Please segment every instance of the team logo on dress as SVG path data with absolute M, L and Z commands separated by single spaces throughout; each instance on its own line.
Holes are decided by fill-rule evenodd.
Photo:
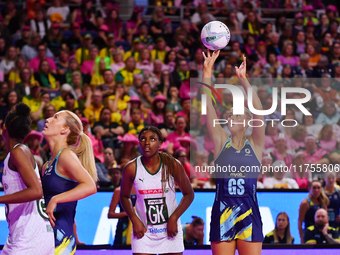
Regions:
M 168 210 L 167 205 L 164 197 L 160 198 L 154 198 L 144 199 L 145 204 L 146 208 L 147 224 L 150 225 L 158 225 L 166 223 L 168 219 Z
M 231 147 L 231 143 L 229 141 L 224 148 L 223 151 L 226 149 L 230 148 Z
M 246 153 L 245 156 L 253 156 L 249 153 L 251 153 L 251 151 L 248 147 L 247 149 L 246 147 L 245 152 Z
M 145 180 L 140 178 L 138 179 L 142 182 Z
M 46 213 L 46 204 L 44 198 L 37 200 L 37 208 L 40 216 L 45 219 L 49 219 L 48 215 Z

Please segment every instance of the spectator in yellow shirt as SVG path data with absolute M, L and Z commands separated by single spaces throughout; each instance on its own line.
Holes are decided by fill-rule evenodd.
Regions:
M 22 101 L 24 103 L 30 107 L 31 111 L 31 115 L 32 121 L 36 123 L 40 118 L 43 118 L 43 114 L 42 111 L 45 105 L 50 102 L 50 98 L 49 93 L 45 93 L 40 96 L 40 90 L 41 90 L 40 86 L 38 82 L 35 82 L 31 84 L 30 93 L 31 91 L 30 95 L 24 97 Z
M 102 93 L 100 90 L 95 90 L 92 95 L 92 102 L 90 107 L 85 108 L 84 113 L 85 117 L 88 119 L 91 126 L 92 128 L 94 123 L 99 121 L 100 119 L 100 114 L 104 106 L 102 103 L 103 98 Z
M 89 59 L 89 47 L 92 43 L 92 35 L 88 33 L 89 34 L 85 34 L 85 35 L 83 38 L 83 42 L 82 47 L 77 50 L 75 54 L 75 58 L 76 58 L 79 65 L 81 65 L 84 61 Z
M 72 86 L 68 84 L 63 84 L 61 87 L 61 95 L 58 96 L 53 99 L 50 103 L 52 105 L 56 108 L 57 111 L 60 111 L 61 109 L 66 107 L 66 101 L 64 100 L 65 96 L 69 93 L 74 93 Z M 74 104 L 75 104 L 75 108 L 78 108 L 78 104 L 77 99 Z
M 141 46 L 142 46 L 141 42 L 139 38 L 134 38 L 131 50 L 127 51 L 124 55 L 124 61 L 125 61 L 131 56 L 135 58 L 135 61 L 138 61 L 139 57 L 139 51 L 141 50 Z
M 20 74 L 20 72 L 24 67 L 28 67 L 28 63 L 26 57 L 22 55 L 19 55 L 15 63 L 15 67 L 14 70 L 10 71 L 8 80 L 9 82 L 9 86 L 13 89 L 16 83 L 20 83 L 22 82 Z M 31 75 L 31 82 L 32 84 L 35 80 L 34 81 L 34 77 L 35 76 Z M 31 69 L 31 74 L 32 74 L 32 70 Z
M 166 43 L 164 39 L 165 38 L 160 37 L 156 39 L 156 48 L 151 51 L 151 55 L 153 60 L 159 59 L 160 60 L 161 60 L 163 64 L 164 62 L 167 51 L 166 50 Z
M 125 67 L 119 70 L 116 74 L 115 81 L 117 82 L 121 82 L 126 86 L 129 88 L 129 86 L 133 85 L 133 75 L 139 73 L 143 73 L 142 71 L 136 68 L 136 62 L 135 58 L 131 56 L 125 62 Z
M 110 66 L 107 66 L 107 64 L 104 59 L 101 58 L 99 61 L 97 59 L 94 68 L 96 69 L 94 74 L 92 76 L 91 80 L 90 85 L 94 87 L 94 88 L 104 83 L 105 83 L 103 75 L 105 71 L 105 70 L 110 69 Z
M 121 46 L 117 47 L 115 43 L 116 43 L 115 37 L 113 33 L 111 33 L 107 35 L 107 46 L 100 50 L 100 54 L 99 54 L 101 58 L 109 58 L 111 63 L 110 64 L 116 63 L 115 62 L 113 58 L 113 53 L 114 51 L 119 49 L 120 50 L 124 53 L 123 54 L 125 53 L 122 47 Z

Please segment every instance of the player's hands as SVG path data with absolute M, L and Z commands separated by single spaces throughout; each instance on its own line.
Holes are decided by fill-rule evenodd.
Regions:
M 329 223 L 326 223 L 322 230 L 323 235 L 327 235 L 328 233 L 328 231 Z
M 167 233 L 168 237 L 172 238 L 176 236 L 178 233 L 177 219 L 175 217 L 171 216 L 170 216 L 167 223 Z
M 133 231 L 134 237 L 135 235 L 138 239 L 142 238 L 147 231 L 147 230 L 144 225 L 139 218 L 137 218 L 132 222 L 133 224 Z
M 48 215 L 49 219 L 50 222 L 52 227 L 56 226 L 55 225 L 55 222 L 56 220 L 53 214 L 54 211 L 57 205 L 57 204 L 54 197 L 52 197 L 48 204 L 48 205 L 46 209 L 46 214 Z
M 212 70 L 215 62 L 218 56 L 219 56 L 220 50 L 215 51 L 211 54 L 209 49 L 207 49 L 207 57 L 204 52 L 202 52 L 204 59 L 204 69 L 206 69 L 210 71 Z
M 237 78 L 246 78 L 246 58 L 243 54 L 243 61 L 241 65 L 240 66 L 240 67 L 235 66 L 237 67 L 235 67 L 236 71 L 236 74 Z

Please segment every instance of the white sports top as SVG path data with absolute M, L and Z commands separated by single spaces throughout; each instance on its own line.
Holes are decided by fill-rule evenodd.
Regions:
M 50 237 L 53 237 L 53 230 L 48 220 L 48 216 L 45 212 L 45 203 L 43 198 L 41 199 L 25 203 L 11 204 L 6 204 L 6 216 L 9 227 L 9 235 L 6 244 L 7 248 L 21 246 L 26 247 L 26 249 L 33 244 L 40 246 L 45 250 L 49 251 L 50 247 L 54 248 L 54 243 Z M 4 168 L 2 180 L 5 194 L 12 194 L 23 190 L 27 188 L 20 175 L 19 172 L 9 169 L 8 163 L 11 153 L 8 154 L 4 162 Z M 40 182 L 40 178 L 37 163 L 34 170 Z M 17 144 L 15 147 L 21 144 Z M 34 249 L 39 249 L 38 247 Z
M 136 214 L 146 227 L 147 231 L 145 234 L 148 238 L 156 240 L 166 238 L 167 236 L 167 222 L 169 217 L 170 217 L 177 207 L 177 203 L 175 193 L 175 182 L 173 176 L 169 176 L 170 188 L 167 180 L 166 182 L 166 186 L 163 194 L 162 183 L 162 161 L 158 170 L 155 174 L 150 174 L 141 161 L 142 156 L 136 157 L 136 173 L 134 183 L 137 196 L 136 205 L 135 203 Z M 180 219 L 178 219 L 178 229 L 182 228 L 181 227 Z

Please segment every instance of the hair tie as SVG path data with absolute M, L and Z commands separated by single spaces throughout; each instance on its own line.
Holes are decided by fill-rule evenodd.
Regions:
M 82 130 L 79 134 L 79 136 L 82 136 L 83 135 L 83 131 Z

